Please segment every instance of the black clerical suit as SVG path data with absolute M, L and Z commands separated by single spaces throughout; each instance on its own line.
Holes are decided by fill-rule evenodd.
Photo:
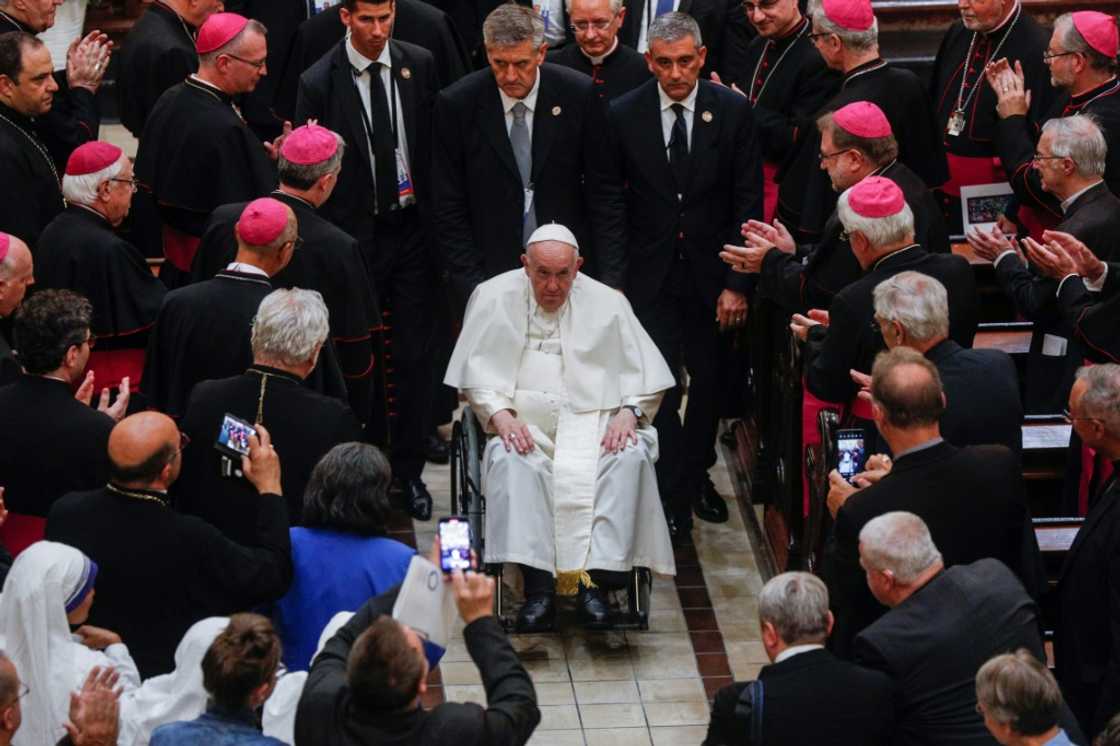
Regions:
M 393 26 L 393 38 L 423 47 L 433 55 L 440 87 L 446 87 L 472 70 L 468 49 L 450 16 L 439 8 L 422 0 L 395 0 L 396 16 Z M 274 102 L 274 109 L 278 115 L 292 119 L 297 124 L 303 124 L 295 115 L 300 78 L 313 64 L 338 45 L 345 36 L 346 30 L 340 19 L 341 5 L 336 5 L 311 17 L 300 26 L 291 44 L 291 49 Z
M 816 115 L 834 111 L 856 101 L 868 101 L 878 106 L 887 118 L 898 144 L 898 160 L 907 166 L 929 189 L 939 185 L 947 178 L 948 172 L 940 136 L 933 124 L 933 114 L 927 93 L 918 77 L 911 71 L 877 58 L 854 68 L 844 75 L 840 90 Z M 813 125 L 798 139 L 795 153 L 788 159 L 778 173 L 779 191 L 778 216 L 798 241 L 816 241 L 825 221 L 834 208 L 837 196 L 825 171 L 820 168 L 820 133 Z
M 1036 599 L 1045 583 L 1039 568 L 1039 552 L 1027 506 L 1019 458 L 1005 447 L 988 445 L 959 448 L 944 441 L 936 441 L 918 450 L 897 455 L 889 474 L 874 484 L 851 495 L 837 513 L 823 573 L 829 585 L 831 604 L 836 620 L 830 644 L 835 653 L 850 658 L 853 638 L 886 611 L 870 593 L 859 559 L 859 533 L 870 520 L 891 511 L 908 511 L 923 519 L 947 566 L 966 564 L 991 556 L 1008 566 Z
M 74 399 L 74 393 L 68 383 L 39 376 L 21 375 L 15 382 L 0 389 L 0 409 L 3 425 L 0 429 L 0 485 L 6 488 L 4 499 L 7 509 L 13 513 L 45 518 L 54 502 L 68 492 L 96 487 L 103 484 L 108 477 L 109 464 L 107 451 L 108 437 L 115 423 L 110 417 Z
M 256 495 L 255 532 L 245 544 L 238 544 L 199 518 L 178 513 L 167 505 L 165 494 L 150 491 L 106 486 L 92 491 L 71 493 L 56 503 L 48 518 L 46 538 L 78 548 L 98 564 L 97 598 L 88 623 L 114 630 L 125 640 L 143 678 L 170 672 L 175 668 L 174 652 L 191 624 L 210 616 L 226 616 L 277 600 L 286 592 L 292 577 L 289 529 L 284 498 L 274 494 Z M 187 448 L 211 448 L 211 443 L 201 442 Z
M 122 350 L 145 350 L 149 332 L 158 314 L 166 288 L 151 272 L 146 262 L 137 249 L 115 233 L 105 217 L 88 208 L 73 204 L 54 219 L 42 234 L 35 256 L 35 289 L 69 289 L 84 295 L 92 303 L 91 331 L 98 341 L 94 354 Z M 133 379 L 130 384 L 137 389 L 141 382 Z
M 63 170 L 70 155 L 77 147 L 98 137 L 100 122 L 100 115 L 94 92 L 83 87 L 70 88 L 66 69 L 54 71 L 53 77 L 58 86 L 50 111 L 36 119 L 34 126 L 58 170 Z M 0 33 L 15 31 L 37 34 L 34 30 L 0 10 Z M 56 64 L 60 60 L 51 60 Z
M 893 723 L 893 686 L 888 676 L 838 659 L 826 649 L 815 649 L 797 653 L 783 660 L 762 666 L 756 682 L 738 682 L 717 691 L 713 704 L 711 718 L 704 746 L 785 746 L 791 744 L 857 744 L 861 746 L 887 746 Z M 744 697 L 743 691 L 751 687 L 761 687 L 761 702 L 754 703 L 754 691 Z
M 997 258 L 995 269 L 996 279 L 1019 313 L 1034 323 L 1026 370 L 1024 398 L 1027 412 L 1033 414 L 1054 414 L 1062 411 L 1066 404 L 1074 376 L 1084 357 L 1082 345 L 1072 336 L 1069 324 L 1062 316 L 1057 300 L 1058 281 L 1044 276 L 1025 265 L 1016 255 L 1005 254 Z M 1106 183 L 1102 181 L 1078 196 L 1069 206 L 1057 229 L 1071 234 L 1084 243 L 1099 259 L 1106 261 L 1116 257 L 1115 244 L 1120 232 L 1120 200 L 1109 191 Z
M 724 243 L 737 242 L 741 223 L 762 217 L 761 160 L 750 105 L 744 97 L 706 81 L 697 82 L 687 152 L 681 151 L 679 165 L 671 165 L 664 136 L 659 82 L 652 80 L 610 103 L 604 150 L 599 159 L 601 190 L 597 215 L 603 239 L 602 281 L 625 292 L 635 311 L 676 376 L 687 366 L 691 381 L 684 429 L 678 415 L 681 393 L 680 385 L 669 391 L 654 421 L 663 447 L 657 467 L 662 498 L 670 503 L 679 524 L 690 525 L 689 490 L 697 490 L 715 459 L 714 441 L 718 427 L 717 397 L 722 386 L 716 361 L 720 337 L 715 319 L 717 299 L 724 290 L 746 293 L 750 286 L 746 276 L 731 271 L 718 257 Z M 683 113 L 673 129 L 685 126 Z
M 196 30 L 167 5 L 155 0 L 136 22 L 126 37 L 120 49 L 115 83 L 120 121 L 135 136 L 140 138 L 148 115 L 164 92 L 197 71 L 199 63 L 195 45 Z
M 858 663 L 888 673 L 895 685 L 897 725 L 892 743 L 901 746 L 989 746 L 994 741 L 976 707 L 975 678 L 977 670 L 993 656 L 1026 647 L 1040 661 L 1046 659 L 1039 633 L 1038 608 L 1012 573 L 998 560 L 986 559 L 946 569 L 856 637 L 854 654 Z
M 837 293 L 829 307 L 830 324 L 811 326 L 804 352 L 806 386 L 812 394 L 828 402 L 846 403 L 856 395 L 858 388 L 849 375 L 851 369 L 869 373 L 876 354 L 886 348 L 881 334 L 874 320 L 873 290 L 880 282 L 904 271 L 914 271 L 931 276 L 945 286 L 949 298 L 950 338 L 965 347 L 971 347 L 978 323 L 978 304 L 974 272 L 966 260 L 956 255 L 930 254 L 915 243 L 878 259 L 860 278 Z
M 26 242 L 33 250 L 42 231 L 64 207 L 59 173 L 44 142 L 40 138 L 34 121 L 0 102 L 0 173 L 10 185 L 0 206 L 0 231 L 14 235 Z
M 133 199 L 133 211 L 157 226 L 163 224 L 163 233 L 143 236 L 139 248 L 147 253 L 154 247 L 168 259 L 161 271 L 161 276 L 172 288 L 182 284 L 210 213 L 220 205 L 251 200 L 268 194 L 276 184 L 276 170 L 262 143 L 248 127 L 235 107 L 231 96 L 193 76 L 165 91 L 149 115 L 135 160 L 135 177 L 145 186 Z
M 941 433 L 947 442 L 959 447 L 989 444 L 1001 445 L 1021 455 L 1023 410 L 1019 392 L 1019 381 L 1015 363 L 1007 353 L 996 349 L 967 349 L 950 339 L 944 339 L 925 352 L 925 357 L 937 367 L 945 394 L 947 406 L 940 420 Z
M 289 264 L 270 279 L 273 288 L 300 288 L 319 291 L 329 312 L 330 335 L 346 385 L 352 410 L 363 423 L 371 418 L 373 371 L 380 353 L 380 312 L 367 275 L 366 266 L 355 239 L 320 215 L 314 207 L 304 200 L 277 189 L 270 196 L 289 206 L 296 215 L 300 237 L 303 242 L 293 254 Z M 210 280 L 233 261 L 237 250 L 235 227 L 247 203 L 220 206 L 211 216 L 192 265 L 192 282 Z
M 295 720 L 295 741 L 302 746 L 362 746 L 375 743 L 384 746 L 434 746 L 451 742 L 463 746 L 524 746 L 541 718 L 531 680 L 498 620 L 491 615 L 478 619 L 464 627 L 463 636 L 468 651 L 481 676 L 487 707 L 474 703 L 445 702 L 431 709 L 420 707 L 404 710 L 366 710 L 355 702 L 347 682 L 348 659 L 355 641 L 378 617 L 391 614 L 400 586 L 368 601 L 327 643 L 314 659 L 299 702 Z
M 577 43 L 570 43 L 560 48 L 549 51 L 546 58 L 548 62 L 570 68 L 591 77 L 600 98 L 606 103 L 635 88 L 650 79 L 651 75 L 644 57 L 618 41 L 614 50 L 606 54 L 598 64 L 585 54 Z
M 1065 697 L 1085 730 L 1093 735 L 1099 733 L 1110 717 L 1120 710 L 1120 512 L 1117 508 L 1120 490 L 1115 471 L 1094 502 L 1065 559 L 1058 585 L 1059 621 L 1055 636 L 1055 670 Z
M 253 362 L 250 340 L 252 322 L 262 301 L 273 289 L 270 279 L 262 274 L 223 270 L 212 279 L 169 292 L 165 298 L 149 340 L 142 389 L 154 407 L 177 419 L 183 415 L 191 391 L 196 384 L 205 380 L 224 378 L 245 371 Z M 305 383 L 309 388 L 345 401 L 347 396 L 332 344 L 323 345 L 318 364 Z
M 311 118 L 342 135 L 348 144 L 338 184 L 321 212 L 358 239 L 379 301 L 386 310 L 391 365 L 386 366 L 386 385 L 393 394 L 385 394 L 390 420 L 389 440 L 394 476 L 407 481 L 420 479 L 424 464 L 424 440 L 431 398 L 431 350 L 433 342 L 433 267 L 430 225 L 432 198 L 429 155 L 431 151 L 431 113 L 439 86 L 433 56 L 415 44 L 389 40 L 390 82 L 386 86 L 380 73 L 367 72 L 364 80 L 356 80 L 348 41 L 340 42 L 302 75 L 297 106 L 297 120 Z M 395 153 L 401 148 L 395 133 L 404 132 L 412 196 L 398 190 Z M 371 104 L 367 111 L 356 86 L 368 86 Z
M 433 203 L 436 242 L 463 303 L 479 282 L 519 266 L 524 247 L 525 191 L 511 142 L 505 111 L 493 73 L 488 69 L 474 72 L 438 94 L 433 127 Z M 586 260 L 597 247 L 589 230 L 587 210 L 595 191 L 588 172 L 599 155 L 603 110 L 591 79 L 566 67 L 545 63 L 538 68 L 537 98 L 530 130 L 532 207 L 538 227 L 554 221 L 571 229 Z
M 353 413 L 342 402 L 307 389 L 299 378 L 289 373 L 265 366 L 253 365 L 244 374 L 225 379 L 201 382 L 193 389 L 179 428 L 201 447 L 184 451 L 181 476 L 171 490 L 176 509 L 202 518 L 236 541 L 245 542 L 252 536 L 259 497 L 255 488 L 241 476 L 222 476 L 222 454 L 213 447 L 227 413 L 249 422 L 257 422 L 258 411 L 264 417 L 258 422 L 266 427 L 282 463 L 282 483 L 290 525 L 302 525 L 303 497 L 311 472 L 320 459 L 333 447 L 341 443 L 362 440 L 362 430 Z

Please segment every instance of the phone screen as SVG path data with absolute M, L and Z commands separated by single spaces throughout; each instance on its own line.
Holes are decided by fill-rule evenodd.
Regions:
M 465 518 L 450 517 L 441 519 L 439 525 L 440 552 L 441 568 L 445 573 L 449 573 L 456 569 L 467 570 L 471 568 L 471 536 L 470 525 Z
M 861 431 L 840 431 L 837 436 L 837 452 L 838 458 L 837 471 L 848 481 L 862 470 L 864 451 L 864 440 Z
M 256 431 L 252 425 L 231 415 L 226 414 L 223 419 L 216 445 L 231 452 L 242 455 L 248 455 L 250 449 L 249 442 L 250 436 L 255 435 Z

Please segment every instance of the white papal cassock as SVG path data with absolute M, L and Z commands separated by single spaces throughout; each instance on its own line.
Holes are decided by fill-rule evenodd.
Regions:
M 668 366 L 632 311 L 623 294 L 586 276 L 577 275 L 565 305 L 549 314 L 536 303 L 525 270 L 511 270 L 480 285 L 472 295 L 444 383 L 462 391 L 489 433 L 491 416 L 508 408 L 530 428 L 537 448 L 525 455 L 506 449 L 498 437 L 486 444 L 483 468 L 483 489 L 486 499 L 486 562 L 514 562 L 555 573 L 558 594 L 575 593 L 579 579 L 588 584 L 587 570 L 625 571 L 640 565 L 664 575 L 675 574 L 673 553 L 656 482 L 657 433 L 650 425 L 665 390 L 676 384 Z M 638 406 L 643 412 L 637 442 L 616 454 L 606 453 L 600 444 L 610 419 L 621 406 Z

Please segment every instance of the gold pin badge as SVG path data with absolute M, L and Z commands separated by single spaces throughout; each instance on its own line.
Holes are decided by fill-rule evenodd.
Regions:
M 411 78 L 412 74 L 411 70 L 407 67 L 402 67 L 400 73 L 402 78 L 407 80 Z
M 561 114 L 562 110 L 560 106 L 555 106 L 552 108 L 552 112 L 553 116 L 558 116 Z
M 702 120 L 706 123 L 710 123 L 713 119 L 713 114 L 709 111 L 704 111 L 701 116 Z

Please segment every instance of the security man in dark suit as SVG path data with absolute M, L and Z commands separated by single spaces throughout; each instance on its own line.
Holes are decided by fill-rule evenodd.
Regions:
M 620 33 L 620 42 L 643 54 L 649 51 L 650 29 L 656 19 L 669 12 L 678 12 L 691 16 L 697 23 L 708 50 L 701 74 L 704 79 L 708 79 L 711 73 L 718 70 L 722 57 L 723 44 L 725 36 L 736 36 L 738 44 L 745 48 L 752 34 L 745 23 L 730 23 L 733 17 L 742 18 L 738 0 L 623 0 L 626 13 Z
M 691 382 L 683 429 L 678 413 L 682 392 L 680 386 L 668 392 L 654 422 L 662 445 L 657 467 L 659 486 L 672 533 L 688 534 L 693 510 L 706 521 L 726 521 L 728 511 L 706 472 L 715 461 L 719 390 L 725 388 L 717 361 L 721 331 L 743 325 L 747 315 L 748 278 L 729 269 L 719 260 L 720 247 L 737 237 L 743 223 L 762 214 L 761 157 L 750 105 L 744 96 L 698 78 L 707 54 L 697 22 L 680 12 L 659 16 L 648 31 L 653 43 L 646 57 L 655 79 L 611 102 L 605 147 L 599 162 L 602 192 L 596 214 L 603 242 L 601 280 L 625 292 L 639 318 L 675 374 L 687 367 Z
M 543 21 L 532 9 L 504 3 L 489 14 L 483 28 L 490 68 L 472 73 L 438 94 L 433 127 L 433 188 L 436 243 L 463 303 L 477 284 L 503 271 L 519 267 L 525 241 L 539 225 L 554 222 L 570 227 L 582 249 L 593 245 L 586 208 L 595 190 L 587 175 L 589 161 L 596 156 L 602 134 L 602 108 L 590 78 L 567 68 L 544 63 L 546 49 Z
M 430 354 L 434 332 L 431 296 L 435 272 L 431 255 L 429 154 L 431 147 L 430 113 L 439 87 L 432 54 L 417 46 L 391 38 L 395 15 L 395 0 L 344 0 L 340 17 L 349 30 L 348 36 L 302 75 L 297 106 L 297 122 L 313 119 L 343 135 L 348 145 L 337 187 L 322 209 L 323 214 L 358 239 L 390 330 L 391 373 L 387 370 L 392 393 L 385 397 L 390 406 L 389 443 L 394 475 L 401 482 L 409 512 L 419 520 L 430 520 L 432 499 L 421 477 L 424 463 L 424 439 L 430 404 Z
M 901 347 L 879 354 L 871 380 L 872 415 L 876 426 L 894 454 L 894 460 L 878 457 L 887 475 L 859 490 L 834 470 L 830 475 L 828 504 L 835 517 L 834 533 L 826 552 L 825 575 L 829 582 L 837 625 L 831 648 L 843 657 L 850 657 L 852 638 L 885 611 L 869 592 L 859 560 L 858 544 L 861 528 L 878 515 L 903 509 L 921 518 L 942 550 L 946 565 L 966 564 L 992 556 L 1011 569 L 1035 599 L 1041 592 L 1040 556 L 1026 502 L 1018 457 L 1004 446 L 987 445 L 959 448 L 943 440 L 937 423 L 944 410 L 945 396 L 935 366 L 915 350 Z
M 885 674 L 839 660 L 823 647 L 833 625 L 827 588 L 817 576 L 802 572 L 786 572 L 767 581 L 759 595 L 758 610 L 762 643 L 771 664 L 762 667 L 756 681 L 738 682 L 717 691 L 704 746 L 762 746 L 766 744 L 853 744 L 876 746 L 888 744 L 893 724 L 893 684 Z
M 1107 364 L 1081 368 L 1069 397 L 1069 419 L 1082 442 L 1113 464 L 1113 474 L 1103 484 L 1091 504 L 1088 515 L 1066 557 L 1058 587 L 1060 617 L 1055 637 L 1055 657 L 1056 673 L 1064 695 L 1085 731 L 1091 735 L 1099 733 L 1110 718 L 1120 710 L 1120 508 L 1120 488 L 1115 471 L 1120 461 L 1120 419 L 1117 415 L 1117 403 L 1120 399 L 1120 365 Z

